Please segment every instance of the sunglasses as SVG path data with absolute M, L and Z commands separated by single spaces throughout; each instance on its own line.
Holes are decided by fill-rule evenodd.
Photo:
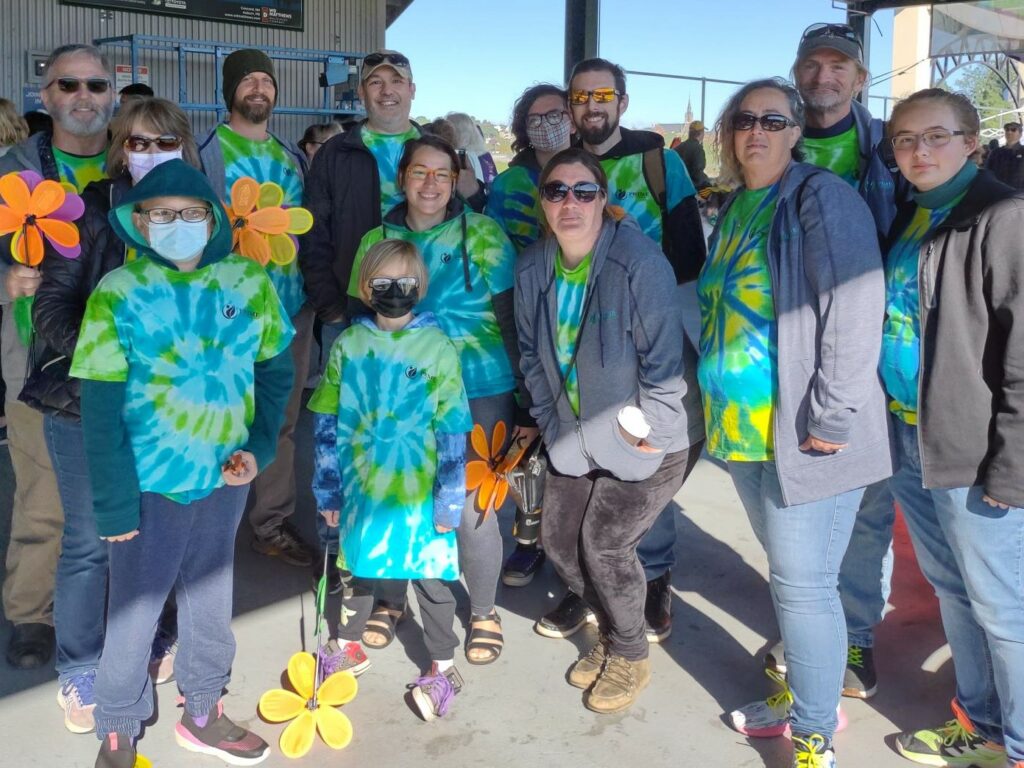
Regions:
M 175 135 L 168 134 L 153 138 L 136 135 L 132 135 L 126 138 L 124 142 L 124 148 L 131 152 L 146 152 L 151 144 L 156 144 L 157 148 L 162 151 L 172 151 L 180 148 L 182 144 L 182 139 Z
M 418 181 L 424 181 L 431 175 L 438 184 L 446 184 L 451 182 L 455 177 L 455 172 L 447 169 L 432 169 L 422 165 L 417 164 L 412 166 L 407 170 L 406 174 L 408 178 Z
M 841 38 L 854 43 L 863 50 L 861 41 L 857 34 L 850 26 L 842 24 L 818 23 L 809 26 L 802 35 L 801 42 L 821 38 Z
M 396 284 L 403 295 L 408 296 L 419 284 L 419 278 L 412 276 L 393 278 L 385 277 L 376 277 L 368 280 L 368 285 L 373 292 L 378 293 L 384 293 L 388 291 L 392 285 Z
M 578 182 L 570 186 L 560 181 L 552 181 L 544 184 L 541 188 L 541 193 L 544 199 L 550 202 L 557 203 L 563 201 L 570 192 L 579 203 L 592 203 L 599 193 L 603 193 L 603 189 L 595 182 Z
M 574 105 L 585 105 L 592 98 L 595 103 L 608 103 L 613 101 L 617 96 L 621 96 L 622 93 L 613 88 L 607 87 L 590 90 L 572 90 L 570 94 L 570 103 Z
M 94 94 L 99 94 L 106 93 L 110 87 L 110 81 L 104 78 L 92 78 L 82 79 L 71 77 L 61 77 L 52 81 L 44 87 L 48 88 L 56 83 L 58 90 L 64 93 L 76 93 L 83 84 L 87 87 L 88 91 Z
M 555 109 L 543 114 L 529 114 L 526 118 L 526 126 L 529 128 L 537 128 L 541 126 L 544 121 L 550 125 L 554 126 L 558 125 L 563 121 L 564 117 L 567 113 L 563 110 Z
M 733 129 L 739 131 L 751 130 L 757 122 L 765 132 L 777 132 L 789 127 L 798 126 L 796 122 L 782 115 L 771 113 L 757 116 L 747 112 L 743 112 L 734 116 L 731 123 Z
M 364 68 L 373 67 L 386 63 L 399 67 L 409 68 L 410 64 L 409 60 L 406 56 L 396 53 L 373 53 L 364 57 L 363 62 Z

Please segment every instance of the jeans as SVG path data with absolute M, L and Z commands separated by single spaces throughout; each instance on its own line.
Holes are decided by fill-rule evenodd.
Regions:
M 843 560 L 839 576 L 839 589 L 846 620 L 849 645 L 872 648 L 874 640 L 874 627 L 881 622 L 884 608 L 890 593 L 893 565 L 892 532 L 895 515 L 894 502 L 888 479 L 866 487 L 846 554 Z
M 647 533 L 641 540 L 637 548 L 637 554 L 644 571 L 646 582 L 659 578 L 667 573 L 675 563 L 675 547 L 677 539 L 676 523 L 673 504 L 669 503 L 655 519 L 653 524 Z
M 646 582 L 637 554 L 637 545 L 679 489 L 700 456 L 702 442 L 687 449 L 666 455 L 657 471 L 648 479 L 632 482 L 620 480 L 604 470 L 596 470 L 579 477 L 561 475 L 549 467 L 545 480 L 545 513 L 542 517 L 542 535 L 548 557 L 571 591 L 583 598 L 597 615 L 599 630 L 608 636 L 611 652 L 634 662 L 648 657 L 644 614 Z
M 957 684 L 956 699 L 978 733 L 989 740 L 1005 744 L 1010 764 L 1024 759 L 1024 508 L 998 509 L 982 501 L 983 489 L 978 486 L 946 489 L 923 489 L 918 429 L 894 418 L 897 441 L 898 469 L 890 484 L 903 511 L 920 568 L 937 593 L 944 630 L 952 652 Z
M 831 740 L 837 724 L 837 712 L 847 656 L 846 624 L 837 586 L 839 569 L 848 545 L 863 492 L 858 489 L 814 502 L 785 507 L 775 462 L 730 462 L 729 471 L 756 536 L 765 548 L 769 565 L 769 584 L 785 648 L 788 681 L 794 698 L 791 714 L 791 729 L 797 735 L 819 734 Z
M 101 540 L 96 529 L 90 482 L 81 423 L 56 416 L 46 415 L 43 421 L 45 439 L 55 473 L 64 514 L 64 526 L 56 575 L 54 601 L 54 622 L 56 634 L 56 669 L 61 683 L 74 676 L 97 668 L 104 641 L 104 621 L 109 543 Z
M 248 486 L 221 487 L 202 499 L 183 506 L 155 493 L 141 494 L 139 535 L 128 541 L 110 544 L 110 582 L 107 633 L 96 681 L 96 735 L 101 739 L 112 732 L 138 737 L 142 723 L 153 714 L 152 684 L 148 673 L 151 645 L 167 594 L 174 588 L 177 596 L 179 649 L 175 661 L 175 676 L 188 713 L 199 718 L 211 712 L 228 682 L 236 645 L 230 625 L 232 614 L 234 542 L 248 491 Z

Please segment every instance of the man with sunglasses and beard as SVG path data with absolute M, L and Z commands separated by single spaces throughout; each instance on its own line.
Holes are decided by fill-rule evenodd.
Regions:
M 42 415 L 17 399 L 23 387 L 29 349 L 18 339 L 12 302 L 17 298 L 34 296 L 41 279 L 39 270 L 11 262 L 8 236 L 0 239 L 0 304 L 3 308 L 2 331 L 3 376 L 6 384 L 10 451 L 16 486 L 3 592 L 4 613 L 14 626 L 5 656 L 11 667 L 26 669 L 40 667 L 50 659 L 54 645 L 52 600 L 63 527 L 63 514 L 51 461 L 45 444 Z M 91 182 L 104 178 L 104 163 L 108 140 L 107 128 L 115 105 L 109 64 L 98 49 L 84 44 L 71 44 L 55 49 L 47 60 L 41 98 L 53 121 L 53 131 L 37 133 L 14 147 L 0 160 L 0 176 L 29 169 L 48 179 L 70 184 L 80 192 Z
M 229 200 L 232 185 L 242 177 L 278 184 L 284 191 L 283 206 L 298 206 L 302 204 L 305 156 L 298 148 L 271 133 L 267 127 L 278 97 L 276 72 L 272 60 L 259 49 L 241 49 L 230 54 L 223 63 L 223 96 L 230 113 L 227 121 L 215 127 L 198 142 L 203 167 L 216 193 L 224 200 Z M 299 413 L 305 376 L 296 374 L 285 412 L 285 418 L 279 435 L 275 461 L 262 470 L 252 483 L 247 503 L 247 516 L 253 531 L 252 548 L 258 553 L 276 557 L 291 565 L 307 567 L 313 564 L 313 552 L 288 521 L 295 510 L 296 498 L 294 458 L 294 432 Z M 308 305 L 302 277 L 296 261 L 283 265 L 271 261 L 265 268 L 295 328 L 291 349 L 295 372 L 308 370 L 312 339 L 314 314 Z
M 664 147 L 664 139 L 654 132 L 625 129 L 618 124 L 629 103 L 624 72 L 620 66 L 599 57 L 580 61 L 573 69 L 568 89 L 571 116 L 583 148 L 597 157 L 608 179 L 608 204 L 621 207 L 636 220 L 643 233 L 660 245 L 674 271 L 685 313 L 693 318 L 694 330 L 700 325 L 693 285 L 706 256 L 706 244 L 694 187 L 679 154 Z M 660 644 L 671 635 L 671 568 L 675 560 L 676 530 L 672 504 L 663 510 L 636 549 L 644 569 L 647 586 L 645 611 L 647 641 Z M 535 623 L 535 631 L 547 637 L 567 637 L 579 630 L 591 615 L 582 598 L 569 591 L 558 606 Z

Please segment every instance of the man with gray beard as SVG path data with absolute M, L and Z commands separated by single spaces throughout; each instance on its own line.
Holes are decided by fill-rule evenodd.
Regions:
M 49 661 L 54 646 L 53 603 L 54 582 L 63 528 L 62 508 L 44 435 L 42 414 L 17 401 L 24 383 L 28 350 L 19 338 L 10 304 L 17 298 L 34 296 L 40 282 L 40 271 L 11 262 L 8 237 L 0 243 L 0 305 L 4 308 L 0 330 L 11 458 L 16 486 L 2 597 L 5 615 L 14 626 L 5 656 L 11 667 L 27 669 L 38 667 Z M 108 139 L 107 130 L 115 103 L 109 64 L 97 48 L 75 43 L 54 50 L 47 61 L 41 98 L 53 121 L 53 131 L 37 133 L 11 149 L 0 161 L 0 177 L 12 171 L 32 170 L 44 177 L 72 185 L 80 192 L 91 182 L 103 178 Z

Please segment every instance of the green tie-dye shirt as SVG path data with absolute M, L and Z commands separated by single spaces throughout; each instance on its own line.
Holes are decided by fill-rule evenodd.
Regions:
M 451 339 L 459 353 L 465 385 L 470 398 L 488 397 L 512 391 L 515 387 L 514 377 L 493 306 L 493 297 L 513 288 L 516 252 L 511 243 L 494 221 L 483 215 L 470 212 L 466 214 L 469 291 L 466 287 L 461 217 L 455 217 L 429 230 L 416 232 L 390 223 L 370 231 L 363 237 L 356 255 L 348 288 L 349 295 L 359 297 L 358 275 L 362 259 L 368 248 L 385 237 L 399 238 L 414 243 L 423 257 L 429 276 L 429 286 L 426 295 L 416 306 L 415 313 L 433 312 L 444 333 Z
M 53 153 L 61 181 L 72 185 L 79 193 L 83 192 L 86 186 L 91 183 L 106 178 L 105 168 L 106 150 L 99 154 L 91 156 L 80 156 L 67 153 L 53 146 Z
M 542 233 L 540 200 L 538 186 L 539 172 L 536 168 L 521 165 L 511 167 L 497 176 L 492 185 L 487 201 L 486 214 L 495 220 L 506 234 L 519 252 L 540 238 Z
M 825 138 L 816 138 L 804 137 L 803 144 L 807 162 L 833 172 L 855 188 L 858 186 L 860 171 L 860 152 L 857 132 L 855 124 L 839 135 Z
M 663 230 L 661 209 L 650 190 L 643 172 L 643 152 L 622 157 L 601 159 L 601 164 L 608 178 L 608 202 L 621 207 L 636 220 L 644 234 L 661 244 Z M 678 153 L 663 149 L 665 172 L 666 207 L 670 212 L 685 199 L 696 194 L 696 190 Z
M 457 351 L 439 328 L 430 324 L 394 331 L 383 331 L 365 316 L 344 331 L 335 342 L 323 377 L 307 406 L 314 412 L 337 416 L 337 449 L 343 499 L 339 516 L 340 566 L 365 578 L 421 578 L 458 579 L 459 571 L 455 533 L 439 534 L 434 529 L 433 492 L 438 461 L 437 433 L 469 433 L 473 425 L 462 382 Z
M 918 388 L 920 353 L 919 252 L 922 244 L 964 196 L 962 192 L 946 204 L 933 209 L 918 206 L 910 222 L 888 252 L 885 265 L 887 306 L 883 329 L 880 370 L 884 385 L 890 398 L 889 409 L 899 418 L 909 425 L 917 425 Z
M 698 373 L 707 427 L 707 451 L 722 460 L 764 461 L 773 459 L 773 415 L 777 386 L 777 345 L 775 309 L 767 253 L 768 239 L 778 195 L 778 184 L 761 189 L 741 191 L 726 212 L 713 239 L 709 255 L 698 280 L 698 295 L 702 319 Z
M 241 177 L 251 177 L 260 183 L 273 182 L 281 186 L 284 191 L 283 205 L 287 207 L 301 206 L 303 191 L 302 177 L 293 157 L 276 139 L 270 137 L 263 141 L 254 141 L 238 134 L 225 124 L 217 126 L 217 137 L 221 147 L 225 171 L 225 193 L 229 198 L 232 185 Z M 293 316 L 299 312 L 306 300 L 303 282 L 297 259 L 283 266 L 270 261 L 265 268 L 289 316 Z
M 555 264 L 557 315 L 556 350 L 560 370 L 565 382 L 566 395 L 574 413 L 579 416 L 580 397 L 577 370 L 575 365 L 569 368 L 575 349 L 580 329 L 592 259 L 592 254 L 588 254 L 576 267 L 569 269 L 564 266 L 560 249 Z
M 222 484 L 221 464 L 247 442 L 254 415 L 254 363 L 272 358 L 286 349 L 294 332 L 267 274 L 254 262 L 231 254 L 223 260 L 192 272 L 180 272 L 144 257 L 108 273 L 89 297 L 70 373 L 76 378 L 126 383 L 124 419 L 135 460 L 140 488 L 185 503 L 203 497 Z
M 375 158 L 380 182 L 381 206 L 381 217 L 405 199 L 398 185 L 397 178 L 399 162 L 402 156 L 405 142 L 420 135 L 419 129 L 414 126 L 400 134 L 384 134 L 373 131 L 364 123 L 360 134 L 365 146 Z

